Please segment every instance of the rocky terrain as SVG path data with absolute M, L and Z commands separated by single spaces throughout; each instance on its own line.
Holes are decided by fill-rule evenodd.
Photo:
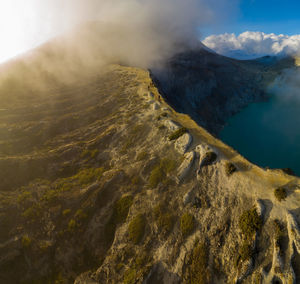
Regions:
M 267 99 L 269 95 L 267 89 L 269 85 L 284 68 L 290 68 L 296 64 L 295 58 L 280 58 L 267 56 L 254 60 L 237 60 L 219 55 L 202 48 L 203 49 L 184 52 L 176 55 L 169 59 L 165 65 L 159 68 L 154 68 L 151 73 L 152 77 L 156 83 L 161 94 L 166 98 L 167 102 L 171 105 L 178 111 L 189 115 L 199 124 L 213 134 L 217 134 L 231 116 L 235 114 L 250 103 L 263 101 Z
M 249 102 L 261 98 L 258 68 L 259 62 L 238 63 L 224 57 L 218 67 L 210 64 L 210 70 L 198 72 L 182 53 L 178 71 L 190 68 L 198 74 L 190 77 L 180 74 L 180 83 L 191 87 L 191 97 L 178 86 L 174 90 L 179 97 L 169 98 L 170 90 L 162 85 L 146 70 L 118 65 L 109 65 L 69 81 L 61 81 L 46 73 L 38 74 L 35 81 L 43 81 L 43 85 L 27 82 L 33 75 L 24 64 L 18 65 L 25 77 L 7 78 L 1 83 L 0 108 L 0 283 L 243 283 L 296 283 L 300 281 L 300 180 L 279 170 L 262 169 L 250 163 L 195 122 L 194 115 L 205 114 L 195 117 L 210 130 L 217 130 L 227 116 Z M 233 64 L 232 74 L 224 74 L 224 87 L 221 79 L 217 83 L 224 61 Z M 257 80 L 257 86 L 244 92 L 241 86 L 249 79 Z M 213 55 L 202 52 L 197 60 L 211 62 Z M 198 113 L 188 115 L 177 112 L 190 108 L 194 110 L 203 104 Z M 196 101 L 194 90 L 201 88 L 203 97 Z M 264 75 L 263 84 L 273 76 L 270 71 Z M 251 77 L 243 74 L 246 64 Z M 216 97 L 223 90 L 229 96 Z M 205 89 L 210 96 L 205 100 Z M 229 79 L 233 82 L 226 90 Z M 208 93 L 214 87 L 217 92 Z M 172 85 L 177 83 L 174 76 Z

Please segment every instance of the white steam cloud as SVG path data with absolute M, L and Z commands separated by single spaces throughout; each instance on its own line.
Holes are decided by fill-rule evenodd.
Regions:
M 267 55 L 294 55 L 299 53 L 300 49 L 300 34 L 291 36 L 281 34 L 279 35 L 273 34 L 268 34 L 261 32 L 255 32 L 247 31 L 239 35 L 225 33 L 220 35 L 211 35 L 204 39 L 203 43 L 208 47 L 220 54 L 231 57 L 239 59 L 249 59 Z
M 10 4 L 0 3 L 0 24 L 4 28 L 0 31 L 4 45 L 0 48 L 0 61 L 4 50 L 10 53 L 6 56 L 23 52 L 65 31 L 73 28 L 86 21 L 97 21 L 102 23 L 98 29 L 99 34 L 93 34 L 92 44 L 99 44 L 104 55 L 126 61 L 130 63 L 144 67 L 162 59 L 181 49 L 182 45 L 189 46 L 195 45 L 199 36 L 199 27 L 218 22 L 235 12 L 233 3 L 237 3 L 237 0 L 213 0 L 209 1 L 201 0 L 117 0 L 22 0 L 12 0 L 10 1 L 2 1 Z M 11 41 L 11 35 L 15 40 Z M 7 35 L 6 39 L 3 35 Z
M 290 68 L 292 69 L 287 69 L 279 76 L 276 79 L 270 87 L 270 91 L 282 102 L 284 102 L 290 104 L 296 103 L 300 104 L 300 69 L 298 68 Z

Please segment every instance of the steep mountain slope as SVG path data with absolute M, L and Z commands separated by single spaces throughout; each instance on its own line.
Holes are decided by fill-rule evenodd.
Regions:
M 267 87 L 284 68 L 295 66 L 295 59 L 291 58 L 284 58 L 280 59 L 267 57 L 255 60 L 248 60 L 242 61 L 222 56 L 205 49 L 201 49 L 174 55 L 163 67 L 152 70 L 152 75 L 160 90 L 166 99 L 176 110 L 190 115 L 193 119 L 212 133 L 217 134 L 228 118 L 239 111 L 250 103 L 262 101 L 268 99 Z
M 135 68 L 112 65 L 90 76 L 66 85 L 57 82 L 55 87 L 37 96 L 30 96 L 30 90 L 24 90 L 26 96 L 16 97 L 11 102 L 3 101 L 1 108 L 1 177 L 0 220 L 1 224 L 0 247 L 0 283 L 74 283 L 120 283 L 231 283 L 235 281 L 270 283 L 271 279 L 281 279 L 285 283 L 296 283 L 296 278 L 300 279 L 299 263 L 300 241 L 299 180 L 282 172 L 266 170 L 256 167 L 197 125 L 189 116 L 177 113 L 165 103 L 152 81 L 147 71 Z M 285 187 L 287 194 L 286 199 L 280 202 L 274 197 L 274 188 Z

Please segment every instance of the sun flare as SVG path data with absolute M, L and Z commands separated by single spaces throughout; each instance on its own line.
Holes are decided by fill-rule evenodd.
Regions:
M 50 1 L 30 0 L 10 0 L 8 1 L 4 0 L 0 2 L 0 34 L 1 38 L 0 49 L 0 63 L 10 59 L 31 49 L 59 33 L 63 31 L 65 27 L 62 22 L 65 18 L 63 17 L 64 9 L 58 9 L 57 0 Z

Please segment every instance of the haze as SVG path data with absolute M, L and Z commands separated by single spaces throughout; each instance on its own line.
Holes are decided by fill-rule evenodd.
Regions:
M 235 11 L 233 1 L 223 0 L 206 1 L 198 0 L 189 0 L 185 1 L 173 0 L 160 1 L 156 0 L 128 0 L 124 1 L 116 0 L 109 1 L 105 0 L 42 0 L 12 0 L 0 2 L 0 32 L 1 38 L 0 63 L 27 51 L 85 21 L 97 20 L 113 26 L 112 30 L 105 28 L 105 36 L 109 36 L 110 44 L 114 44 L 114 51 L 117 56 L 134 52 L 137 59 L 133 63 L 142 58 L 147 60 L 139 65 L 146 65 L 149 61 L 156 60 L 174 51 L 174 46 L 179 41 L 189 44 L 193 40 L 199 38 L 199 27 L 208 24 L 221 22 Z M 104 42 L 107 40 L 102 38 L 95 36 Z M 115 50 L 116 45 L 119 49 Z

